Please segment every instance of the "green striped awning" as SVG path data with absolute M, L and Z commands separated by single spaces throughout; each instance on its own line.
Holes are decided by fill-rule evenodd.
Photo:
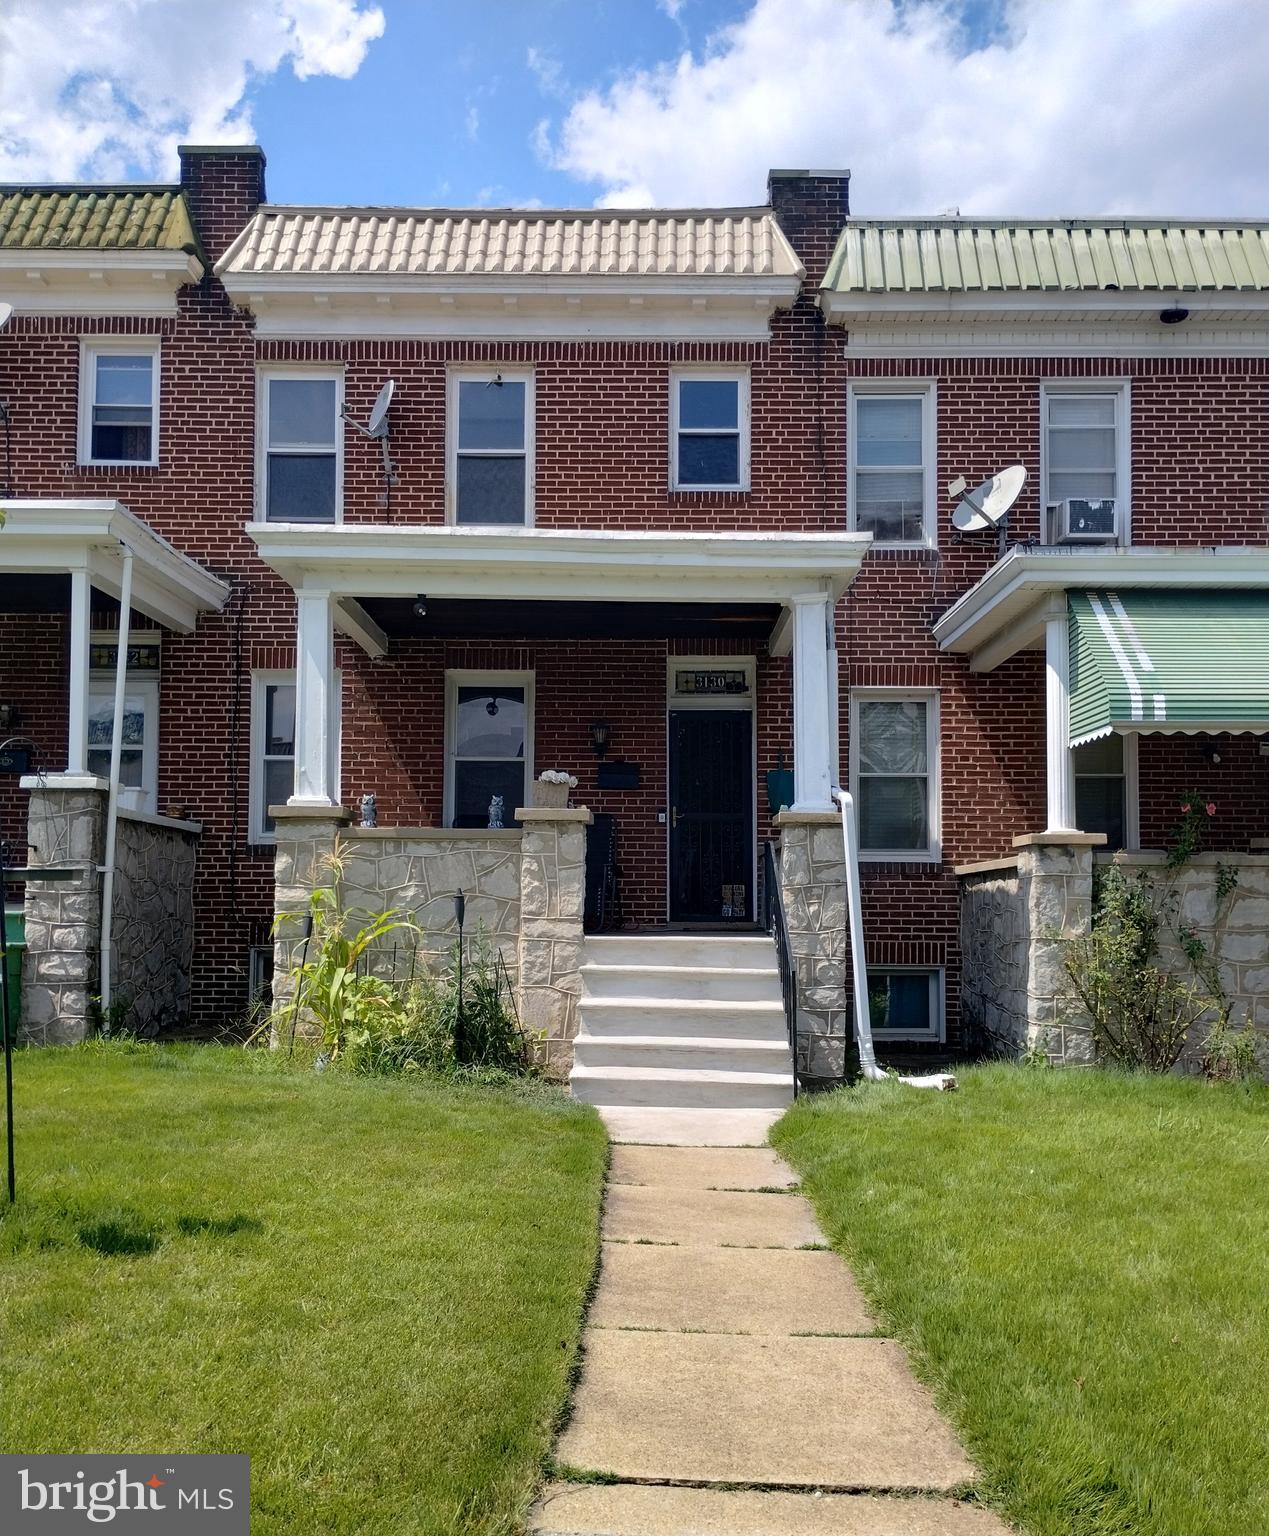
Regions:
M 1069 591 L 1071 693 L 1070 745 L 1077 746 L 1112 732 L 1269 731 L 1269 591 L 1148 589 Z

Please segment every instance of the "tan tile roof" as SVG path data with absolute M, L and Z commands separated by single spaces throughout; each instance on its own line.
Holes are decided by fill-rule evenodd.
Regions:
M 1126 220 L 1076 220 L 1034 221 L 931 219 L 923 220 L 852 220 L 843 230 L 821 287 L 839 293 L 1078 291 L 1091 290 L 1159 291 L 1269 290 L 1269 225 L 1253 222 Z
M 183 194 L 176 188 L 0 187 L 0 250 L 82 250 L 115 249 L 198 251 L 198 243 Z
M 670 276 L 801 277 L 802 268 L 769 209 L 526 212 L 483 210 L 291 207 L 269 206 L 260 210 L 217 265 L 221 274 L 407 274 L 417 276 Z

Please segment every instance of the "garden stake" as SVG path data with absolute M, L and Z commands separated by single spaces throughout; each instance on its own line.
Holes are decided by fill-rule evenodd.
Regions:
M 300 988 L 297 982 L 293 1005 L 288 1050 L 288 1058 L 292 1058 L 297 1026 L 300 997 Z M 300 967 L 301 975 L 306 962 L 309 943 L 313 929 L 313 914 L 311 910 L 305 914 L 304 937 Z
M 12 1042 L 8 968 L 7 923 L 0 910 L 0 1017 L 3 1027 L 3 1044 L 5 1068 L 6 1137 L 7 1183 L 9 1204 L 16 1201 L 13 1108 Z M 3 848 L 0 844 L 0 908 L 2 908 L 5 877 Z
M 462 1064 L 466 1058 L 465 1030 L 463 1016 L 463 930 L 465 914 L 465 895 L 460 887 L 455 898 L 455 912 L 458 931 L 457 972 L 457 991 L 454 1033 L 454 1043 L 455 1059 Z

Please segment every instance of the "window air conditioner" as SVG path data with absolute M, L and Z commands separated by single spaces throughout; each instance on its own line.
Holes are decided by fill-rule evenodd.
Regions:
M 1057 544 L 1094 543 L 1115 543 L 1118 538 L 1117 502 L 1110 498 L 1094 500 L 1080 498 L 1068 498 L 1050 505 L 1050 542 Z

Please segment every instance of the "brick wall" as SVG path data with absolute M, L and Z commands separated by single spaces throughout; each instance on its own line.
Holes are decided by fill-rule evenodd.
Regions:
M 1133 378 L 1134 530 L 1138 542 L 1264 541 L 1269 491 L 1265 361 L 957 359 L 889 363 L 850 358 L 848 337 L 825 329 L 809 300 L 774 318 L 769 343 L 262 343 L 213 279 L 182 290 L 175 319 L 102 321 L 73 317 L 17 317 L 0 337 L 0 395 L 13 409 L 14 493 L 20 496 L 118 496 L 161 534 L 233 584 L 231 603 L 191 636 L 163 636 L 161 811 L 189 811 L 202 822 L 193 1008 L 205 1024 L 243 1006 L 248 942 L 261 939 L 271 909 L 272 853 L 246 842 L 251 669 L 292 663 L 294 598 L 258 560 L 241 527 L 253 517 L 255 373 L 258 362 L 339 362 L 350 413 L 363 420 L 385 378 L 393 377 L 394 520 L 439 523 L 444 519 L 445 377 L 453 363 L 529 363 L 536 372 L 537 522 L 541 527 L 820 530 L 841 528 L 846 498 L 846 382 L 852 377 L 927 375 L 938 379 L 938 486 L 960 473 L 972 482 L 1017 459 L 1032 476 L 1012 523 L 1017 538 L 1038 532 L 1039 388 L 1042 377 L 1100 373 Z M 874 686 L 937 687 L 941 693 L 944 866 L 867 866 L 863 880 L 870 955 L 876 964 L 947 964 L 950 1023 L 956 1024 L 958 937 L 954 864 L 1007 852 L 1013 833 L 1040 829 L 1044 814 L 1042 657 L 1026 652 L 985 677 L 935 648 L 931 621 L 990 567 L 995 551 L 984 542 L 954 543 L 941 496 L 938 553 L 874 553 L 838 611 L 842 770 L 848 760 L 848 690 Z M 537 680 L 537 767 L 567 766 L 583 780 L 577 798 L 617 814 L 628 920 L 658 921 L 664 881 L 665 641 L 453 644 L 421 639 L 396 642 L 387 660 L 374 663 L 342 639 L 336 647 L 344 679 L 343 790 L 347 803 L 373 788 L 383 821 L 430 824 L 440 820 L 445 666 L 533 667 Z M 121 470 L 75 466 L 79 336 L 132 330 L 162 335 L 162 429 L 158 467 Z M 676 363 L 742 363 L 752 376 L 752 488 L 743 494 L 669 491 L 669 376 Z M 1267 827 L 1266 770 L 1250 737 L 1231 739 L 1228 764 L 1209 776 L 1190 737 L 1142 742 L 1143 834 L 1148 843 L 1173 816 L 1173 789 L 1213 782 L 1215 800 L 1230 804 L 1230 842 Z M 0 697 L 14 697 L 47 762 L 60 767 L 65 738 L 63 618 L 0 616 Z M 262 159 L 238 151 L 219 162 L 188 155 L 183 175 L 209 250 L 223 249 L 261 195 Z M 792 747 L 789 660 L 758 657 L 759 837 L 768 833 L 763 775 Z M 787 185 L 779 214 L 812 269 L 826 260 L 845 187 Z M 378 445 L 345 433 L 345 515 L 353 522 L 385 518 Z M 600 795 L 585 730 L 599 716 L 614 724 L 613 750 L 642 765 L 641 789 Z M 21 832 L 21 804 L 13 782 L 0 781 L 0 812 L 8 836 Z M 694 640 L 674 649 L 709 654 L 711 646 Z

